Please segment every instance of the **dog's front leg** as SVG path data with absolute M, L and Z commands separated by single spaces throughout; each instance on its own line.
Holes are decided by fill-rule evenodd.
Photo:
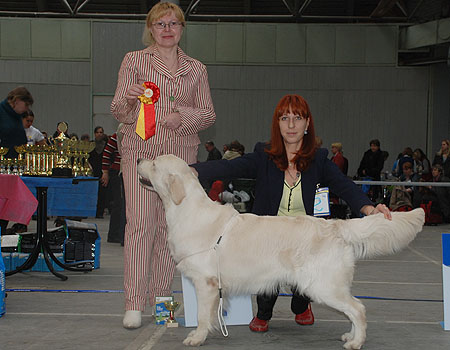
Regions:
M 197 297 L 198 311 L 198 325 L 197 329 L 191 332 L 183 342 L 184 345 L 193 346 L 198 346 L 203 344 L 209 332 L 213 327 L 214 319 L 218 305 L 218 288 L 217 279 L 215 278 L 208 278 L 201 280 L 193 281 Z

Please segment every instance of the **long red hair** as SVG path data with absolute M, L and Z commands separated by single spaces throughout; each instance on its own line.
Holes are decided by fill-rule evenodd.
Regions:
M 293 95 L 286 95 L 281 99 L 277 105 L 273 116 L 271 130 L 271 138 L 269 144 L 269 148 L 265 150 L 280 170 L 285 171 L 288 167 L 288 159 L 284 143 L 279 126 L 279 118 L 284 115 L 290 112 L 305 117 L 309 122 L 307 133 L 303 137 L 301 146 L 299 150 L 295 155 L 293 160 L 298 170 L 302 171 L 306 170 L 313 159 L 317 148 L 315 138 L 315 132 L 313 120 L 308 104 L 302 96 L 291 94 Z

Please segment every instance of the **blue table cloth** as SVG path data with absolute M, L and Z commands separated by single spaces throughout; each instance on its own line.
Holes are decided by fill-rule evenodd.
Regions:
M 89 177 L 63 178 L 39 177 L 34 177 L 22 176 L 21 179 L 36 197 L 36 187 L 48 187 L 47 198 L 47 215 L 52 216 L 65 216 L 88 217 L 95 217 L 96 213 L 98 186 L 97 178 Z M 77 183 L 77 180 L 84 180 L 82 179 L 96 180 L 94 181 L 81 181 Z

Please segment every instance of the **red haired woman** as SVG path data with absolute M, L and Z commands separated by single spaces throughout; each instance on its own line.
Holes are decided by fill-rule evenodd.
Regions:
M 222 160 L 193 164 L 201 179 L 209 180 L 228 179 L 242 177 L 256 179 L 255 198 L 252 211 L 256 215 L 288 216 L 313 215 L 316 187 L 326 185 L 334 193 L 345 200 L 353 211 L 368 215 L 382 212 L 390 220 L 390 213 L 386 206 L 380 204 L 375 207 L 367 197 L 353 182 L 343 175 L 337 166 L 328 159 L 326 149 L 316 148 L 314 122 L 307 102 L 300 95 L 286 95 L 279 102 L 273 115 L 270 142 L 256 144 L 254 151 L 230 161 Z M 249 325 L 252 331 L 263 332 L 268 330 L 268 322 L 272 315 L 272 311 L 278 295 L 277 290 L 271 295 L 257 295 L 258 312 Z M 295 315 L 295 321 L 301 325 L 314 324 L 314 318 L 308 297 L 297 292 L 293 285 L 294 294 L 291 304 L 291 308 Z M 308 290 L 301 291 L 307 295 Z

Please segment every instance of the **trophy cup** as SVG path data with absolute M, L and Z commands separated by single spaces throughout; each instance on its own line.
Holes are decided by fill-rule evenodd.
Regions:
M 17 163 L 18 175 L 22 176 L 24 174 L 25 164 L 26 160 L 25 160 L 23 155 L 26 151 L 26 144 L 25 144 L 18 146 L 14 146 L 15 149 L 18 154 L 18 158 L 16 162 Z
M 178 307 L 180 303 L 175 301 L 165 301 L 164 304 L 165 308 L 170 311 L 170 315 L 166 322 L 167 327 L 178 327 L 178 323 L 176 321 L 174 317 L 174 313 L 175 311 Z
M 72 170 L 70 161 L 69 157 L 70 151 L 70 147 L 73 143 L 70 139 L 66 137 L 64 133 L 67 131 L 68 127 L 65 122 L 61 122 L 57 124 L 57 129 L 59 133 L 60 133 L 58 137 L 54 138 L 54 146 L 56 147 L 58 154 L 58 158 L 56 166 L 52 170 L 52 176 L 57 177 L 72 177 Z
M 4 147 L 0 147 L 0 174 L 6 174 L 7 169 L 6 168 L 6 162 L 4 158 L 4 155 L 8 153 L 9 149 L 10 148 Z

